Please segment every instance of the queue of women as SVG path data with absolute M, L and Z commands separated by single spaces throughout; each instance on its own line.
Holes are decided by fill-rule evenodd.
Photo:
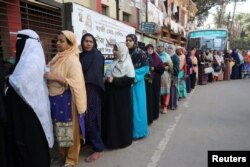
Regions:
M 195 88 L 197 75 L 198 83 L 202 84 L 223 78 L 228 79 L 230 74 L 233 79 L 239 77 L 240 60 L 235 49 L 231 55 L 222 56 L 222 52 L 203 52 L 197 53 L 195 48 L 188 54 L 184 48 L 169 45 L 159 42 L 156 47 L 150 44 L 146 46 L 145 50 L 140 49 L 137 44 L 137 38 L 135 34 L 126 35 L 125 43 L 115 43 L 113 50 L 114 59 L 104 74 L 104 58 L 97 48 L 97 44 L 93 35 L 88 33 L 83 36 L 81 42 L 82 52 L 79 51 L 75 35 L 70 31 L 62 31 L 57 38 L 57 47 L 58 51 L 54 58 L 47 64 L 45 62 L 43 49 L 37 33 L 29 29 L 18 31 L 16 46 L 16 63 L 12 68 L 8 79 L 4 97 L 1 89 L 1 96 L 4 100 L 5 109 L 1 105 L 1 120 L 8 120 L 3 131 L 1 124 L 0 134 L 6 138 L 0 144 L 6 147 L 5 161 L 8 166 L 19 167 L 25 166 L 36 167 L 49 167 L 51 163 L 50 151 L 55 141 L 60 156 L 52 160 L 60 162 L 66 167 L 71 167 L 78 164 L 82 140 L 92 147 L 93 153 L 85 158 L 85 162 L 93 162 L 101 157 L 105 148 L 112 149 L 124 148 L 132 144 L 133 140 L 143 139 L 149 135 L 149 125 L 159 117 L 159 113 L 165 114 L 170 110 L 176 110 L 178 106 L 178 101 L 186 97 L 189 92 Z M 249 73 L 249 55 L 245 53 L 242 68 L 244 75 Z

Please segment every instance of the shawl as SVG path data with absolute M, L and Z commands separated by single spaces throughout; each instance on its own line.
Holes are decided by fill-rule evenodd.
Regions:
M 20 58 L 17 63 L 13 72 L 9 78 L 9 83 L 20 97 L 31 107 L 37 116 L 40 122 L 45 134 L 49 147 L 53 148 L 52 147 L 54 142 L 52 121 L 51 118 L 50 104 L 48 96 L 48 89 L 46 84 L 46 80 L 44 78 L 44 70 L 46 66 L 45 62 L 45 58 L 43 50 L 38 34 L 32 30 L 26 29 L 27 30 L 22 30 L 18 32 L 18 36 L 21 34 L 26 36 L 26 38 L 23 49 L 21 48 L 20 54 Z M 22 39 L 17 39 L 18 41 Z
M 92 34 L 87 33 L 82 37 L 81 44 L 83 46 L 84 39 L 88 36 L 92 37 L 94 42 L 94 46 L 92 50 L 90 51 L 85 51 L 84 48 L 82 53 L 80 53 L 80 61 L 82 65 L 82 68 L 86 84 L 92 84 L 98 87 L 104 91 L 105 90 L 103 76 L 104 78 L 104 58 L 103 56 L 97 48 L 96 40 Z
M 116 45 L 118 49 L 118 58 L 113 61 L 109 66 L 106 73 L 106 76 L 110 76 L 117 77 L 117 78 L 125 76 L 133 78 L 135 77 L 135 72 L 133 64 L 131 59 L 129 53 L 128 49 L 124 43 L 118 43 Z
M 131 55 L 131 58 L 135 69 L 140 68 L 144 66 L 149 65 L 150 58 L 144 51 L 139 48 L 135 48 L 134 50 L 133 48 L 133 52 L 129 55 Z M 130 49 L 129 49 L 130 51 L 132 50 Z
M 61 52 L 58 52 L 54 58 L 47 64 L 50 68 L 51 72 L 52 72 L 60 76 L 65 78 L 67 84 L 70 88 L 72 93 L 72 99 L 76 105 L 78 113 L 81 114 L 85 112 L 86 110 L 86 93 L 85 84 L 82 72 L 81 65 L 79 61 L 79 52 L 75 35 L 70 31 L 61 31 L 72 44 L 73 45 L 66 50 Z M 48 81 L 49 92 L 50 96 L 54 96 L 62 94 L 67 88 L 68 87 L 63 85 L 55 81 Z

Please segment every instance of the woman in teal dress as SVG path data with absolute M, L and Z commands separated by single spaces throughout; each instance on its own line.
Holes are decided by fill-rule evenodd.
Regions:
M 132 34 L 128 34 L 126 38 L 126 44 L 129 50 L 130 55 L 135 69 L 135 82 L 132 89 L 133 109 L 133 139 L 137 139 L 146 137 L 149 133 L 147 119 L 147 115 L 146 94 L 144 78 L 144 77 L 149 71 L 149 58 L 145 52 L 139 48 L 137 46 L 137 39 L 136 35 Z

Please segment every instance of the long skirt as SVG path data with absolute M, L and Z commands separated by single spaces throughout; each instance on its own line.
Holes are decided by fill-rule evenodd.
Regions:
M 224 76 L 224 80 L 230 80 L 230 70 L 231 72 L 230 67 L 230 62 L 228 61 L 226 61 L 225 65 Z
M 86 86 L 87 100 L 87 112 L 85 117 L 86 133 L 86 141 L 91 144 L 94 151 L 99 152 L 103 151 L 104 150 L 104 146 L 103 142 L 101 138 L 101 112 L 103 103 L 102 99 L 103 93 L 102 95 L 102 90 L 98 87 L 94 85 L 90 84 L 87 84 Z
M 184 76 L 185 75 L 183 71 L 180 71 L 178 77 L 178 97 L 181 98 L 188 96 L 187 95 L 186 86 L 186 82 Z
M 240 70 L 239 66 L 235 64 L 232 68 L 231 79 L 239 79 L 240 77 Z
M 160 104 L 159 105 L 160 101 L 160 96 L 161 80 L 161 75 L 159 74 L 155 74 L 154 78 L 153 79 L 152 86 L 153 90 L 152 94 L 153 96 L 152 101 L 153 99 L 153 117 L 154 119 L 158 119 L 159 115 L 159 112 L 160 108 L 159 110 Z
M 192 75 L 191 73 L 191 89 L 194 89 L 196 84 L 196 72 L 193 71 Z
M 114 85 L 110 84 L 106 84 L 105 101 L 105 108 L 102 117 L 102 135 L 104 143 L 107 148 L 114 149 L 123 148 L 132 144 L 132 105 L 131 86 L 119 87 L 115 87 Z
M 188 75 L 188 77 L 186 79 L 186 87 L 187 93 L 190 93 L 191 91 L 191 84 L 190 75 Z
M 171 79 L 169 74 L 166 70 L 161 76 L 161 87 L 160 94 L 162 95 L 166 95 L 170 93 Z
M 150 80 L 145 80 L 146 93 L 147 109 L 147 113 L 148 125 L 150 125 L 153 121 L 154 117 L 153 106 L 153 93 L 152 80 L 148 81 Z
M 173 81 L 171 85 L 170 92 L 170 98 L 169 107 L 172 111 L 173 110 L 177 109 L 178 105 L 177 106 L 178 96 L 178 79 L 177 77 L 173 77 Z

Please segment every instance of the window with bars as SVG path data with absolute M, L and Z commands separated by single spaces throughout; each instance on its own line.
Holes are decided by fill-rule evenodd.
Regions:
M 105 5 L 102 5 L 102 14 L 108 16 L 109 16 L 109 7 Z
M 42 5 L 34 3 L 27 1 L 13 1 L 11 2 L 6 0 L 4 1 L 0 1 L 0 58 L 5 60 L 9 58 L 15 57 L 15 51 L 16 35 L 18 30 L 25 29 L 32 29 L 38 33 L 42 42 L 45 53 L 46 59 L 48 62 L 54 54 L 55 56 L 56 50 L 56 38 L 59 33 L 62 29 L 62 20 L 61 9 L 57 7 L 53 7 L 48 5 Z
M 129 14 L 125 12 L 123 12 L 123 21 L 128 22 L 130 21 L 130 14 Z

